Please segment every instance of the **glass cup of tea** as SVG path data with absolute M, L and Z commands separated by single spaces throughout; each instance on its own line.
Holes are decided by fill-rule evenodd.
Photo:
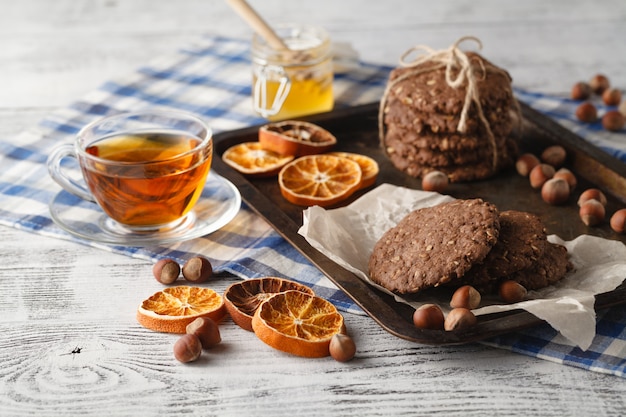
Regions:
M 47 161 L 48 170 L 52 178 L 67 191 L 83 199 L 97 203 L 107 216 L 123 228 L 131 232 L 156 232 L 174 228 L 188 216 L 201 195 L 211 166 L 213 151 L 212 130 L 200 119 L 187 113 L 175 111 L 147 110 L 110 116 L 91 123 L 80 130 L 73 144 L 64 144 L 54 149 Z M 82 180 L 71 175 L 61 162 L 67 158 L 76 158 L 82 174 Z

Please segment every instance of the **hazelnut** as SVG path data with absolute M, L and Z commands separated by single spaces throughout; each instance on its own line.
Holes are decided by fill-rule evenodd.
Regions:
M 523 176 L 528 176 L 531 170 L 541 162 L 538 157 L 531 153 L 525 153 L 518 158 L 516 162 L 516 169 L 519 174 Z
M 211 264 L 209 260 L 201 256 L 197 256 L 190 259 L 186 262 L 182 269 L 182 273 L 184 278 L 188 281 L 195 283 L 202 283 L 207 281 L 212 275 L 212 268 Z
M 605 104 L 611 106 L 616 106 L 620 103 L 622 98 L 622 94 L 620 90 L 613 88 L 607 88 L 602 94 L 602 99 Z
M 569 169 L 565 168 L 560 168 L 560 169 L 556 171 L 553 177 L 554 178 L 559 178 L 563 179 L 567 182 L 569 186 L 571 191 L 575 189 L 577 185 L 577 179 L 576 177 Z
M 156 262 L 153 266 L 153 274 L 157 281 L 163 284 L 167 285 L 171 284 L 177 280 L 179 276 L 181 271 L 180 266 L 177 262 L 173 260 L 168 258 L 164 258 Z
M 332 358 L 339 362 L 345 362 L 349 361 L 355 357 L 356 351 L 356 346 L 353 340 L 350 336 L 343 334 L 339 333 L 334 335 L 331 339 L 329 346 L 329 352 Z
M 199 317 L 186 326 L 186 333 L 196 335 L 201 343 L 203 349 L 208 349 L 220 343 L 221 341 L 221 335 L 217 324 L 211 318 Z
M 574 100 L 584 100 L 590 97 L 592 93 L 591 87 L 588 83 L 584 82 L 578 82 L 573 85 L 571 92 L 571 98 Z
M 568 183 L 565 179 L 561 178 L 552 178 L 545 182 L 541 189 L 541 195 L 543 200 L 547 203 L 553 205 L 560 205 L 565 203 L 569 199 L 570 193 L 570 188 Z
M 617 233 L 624 233 L 626 230 L 626 209 L 620 209 L 613 214 L 610 219 L 610 228 Z
M 609 131 L 618 131 L 625 127 L 626 122 L 626 118 L 623 114 L 616 110 L 611 110 L 606 112 L 602 118 L 602 124 L 605 129 Z
M 468 309 L 464 308 L 453 308 L 448 314 L 445 319 L 444 326 L 444 330 L 449 331 L 473 326 L 477 323 L 477 319 L 475 315 Z
M 578 206 L 581 206 L 585 201 L 593 199 L 599 201 L 602 205 L 606 206 L 607 202 L 607 199 L 604 193 L 600 190 L 596 188 L 589 188 L 582 192 L 577 202 Z
M 593 92 L 597 94 L 601 94 L 610 87 L 610 83 L 608 79 L 605 75 L 601 74 L 597 74 L 591 78 L 589 84 Z
M 532 169 L 529 175 L 529 178 L 531 186 L 536 189 L 540 189 L 546 181 L 553 177 L 555 173 L 555 169 L 550 165 L 544 163 L 540 163 Z
M 416 309 L 413 315 L 413 322 L 415 326 L 422 329 L 441 330 L 444 328 L 444 315 L 442 309 L 438 305 L 432 304 L 424 304 Z
M 202 349 L 201 343 L 198 337 L 194 335 L 190 334 L 185 334 L 175 343 L 173 348 L 174 356 L 177 360 L 183 363 L 191 362 L 196 360 L 200 357 Z
M 527 295 L 527 289 L 516 281 L 508 280 L 502 282 L 499 286 L 499 295 L 502 301 L 506 303 L 515 303 L 523 301 Z
M 575 113 L 576 117 L 581 121 L 586 123 L 590 123 L 596 121 L 598 116 L 596 107 L 590 102 L 584 102 L 576 108 Z
M 554 168 L 558 168 L 562 166 L 565 162 L 567 156 L 566 151 L 562 146 L 558 145 L 554 145 L 547 148 L 542 152 L 541 156 L 541 160 L 545 163 L 554 167 Z
M 448 186 L 449 182 L 448 176 L 444 173 L 440 171 L 431 171 L 424 176 L 422 180 L 422 189 L 425 191 L 432 191 L 442 193 L 445 191 Z
M 584 202 L 580 207 L 579 211 L 579 215 L 581 219 L 586 226 L 595 226 L 599 224 L 604 220 L 605 216 L 605 208 L 603 204 L 596 200 L 591 199 Z
M 450 303 L 450 307 L 455 308 L 464 308 L 472 310 L 476 308 L 480 305 L 481 299 L 481 295 L 475 288 L 470 285 L 465 285 L 460 287 L 456 290 L 452 296 Z

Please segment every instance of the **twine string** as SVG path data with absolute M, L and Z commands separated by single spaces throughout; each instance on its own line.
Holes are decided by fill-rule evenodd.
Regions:
M 460 44 L 467 41 L 472 41 L 477 44 L 478 50 L 482 49 L 482 43 L 477 37 L 467 36 L 459 39 L 447 49 L 441 50 L 435 50 L 425 45 L 418 45 L 410 48 L 400 57 L 400 66 L 407 68 L 413 68 L 387 84 L 382 98 L 378 116 L 380 141 L 384 143 L 384 120 L 385 105 L 389 94 L 393 87 L 406 79 L 420 74 L 445 68 L 445 79 L 448 86 L 456 89 L 466 85 L 466 91 L 464 101 L 457 128 L 458 132 L 465 133 L 467 129 L 467 120 L 471 104 L 475 104 L 477 113 L 480 120 L 485 127 L 490 144 L 493 150 L 492 168 L 496 170 L 498 158 L 497 145 L 489 123 L 484 113 L 480 100 L 480 96 L 477 84 L 478 80 L 485 79 L 487 71 L 504 71 L 494 67 L 487 68 L 481 59 L 472 59 L 460 48 Z M 418 54 L 412 60 L 408 59 L 415 54 Z M 474 60 L 478 65 L 473 64 Z

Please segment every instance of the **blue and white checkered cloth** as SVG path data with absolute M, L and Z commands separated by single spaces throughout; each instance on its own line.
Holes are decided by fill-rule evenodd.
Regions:
M 330 300 L 342 311 L 363 314 L 360 309 L 265 222 L 244 205 L 233 221 L 218 231 L 207 236 L 169 245 L 142 247 L 111 246 L 75 238 L 57 227 L 49 215 L 48 204 L 61 189 L 48 177 L 45 163 L 50 150 L 60 143 L 71 142 L 80 128 L 93 120 L 115 113 L 151 107 L 174 108 L 194 113 L 204 118 L 216 133 L 264 123 L 252 110 L 250 78 L 249 42 L 221 37 L 205 37 L 169 56 L 156 60 L 121 79 L 108 81 L 99 88 L 71 105 L 48 116 L 38 125 L 12 139 L 0 137 L 0 224 L 52 237 L 71 240 L 133 257 L 155 261 L 163 257 L 171 257 L 181 262 L 198 253 L 210 258 L 217 272 L 229 272 L 243 278 L 272 275 L 291 278 L 311 286 L 317 294 Z M 589 351 L 582 352 L 564 342 L 547 326 L 493 339 L 485 343 L 533 356 L 626 377 L 626 307 L 617 307 L 603 313 L 598 323 L 598 335 Z M 520 99 L 557 120 L 609 153 L 626 162 L 626 134 L 606 134 L 595 126 L 582 126 L 572 119 L 574 103 L 566 99 L 515 90 Z M 382 95 L 391 68 L 360 62 L 355 69 L 336 75 L 334 84 L 336 108 L 378 101 Z

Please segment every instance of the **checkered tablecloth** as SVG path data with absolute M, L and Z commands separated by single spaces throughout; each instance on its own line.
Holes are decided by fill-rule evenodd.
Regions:
M 75 238 L 57 227 L 51 219 L 47 205 L 61 189 L 48 177 L 45 162 L 52 148 L 61 143 L 70 142 L 79 129 L 89 122 L 107 115 L 150 107 L 174 108 L 194 113 L 204 118 L 216 133 L 264 123 L 252 110 L 250 79 L 249 42 L 221 37 L 204 37 L 168 56 L 158 59 L 120 79 L 107 81 L 101 87 L 70 105 L 48 116 L 38 125 L 13 138 L 0 138 L 0 224 L 52 237 L 71 240 L 121 254 L 154 261 L 163 257 L 175 258 L 181 262 L 195 254 L 202 254 L 210 258 L 217 272 L 230 272 L 243 278 L 271 275 L 288 277 L 312 286 L 316 293 L 330 300 L 343 311 L 362 314 L 360 309 L 267 224 L 244 205 L 233 221 L 218 231 L 207 236 L 175 244 L 146 247 L 111 246 Z M 626 306 L 599 313 L 598 335 L 591 348 L 584 352 L 567 344 L 547 326 L 493 339 L 485 343 L 518 352 L 596 371 L 626 376 Z M 580 125 L 572 117 L 574 103 L 567 99 L 516 90 L 518 97 L 535 108 L 556 119 L 607 152 L 626 162 L 626 134 L 606 134 L 596 125 Z M 360 62 L 353 69 L 336 76 L 334 84 L 336 108 L 378 101 L 382 95 L 390 68 Z

